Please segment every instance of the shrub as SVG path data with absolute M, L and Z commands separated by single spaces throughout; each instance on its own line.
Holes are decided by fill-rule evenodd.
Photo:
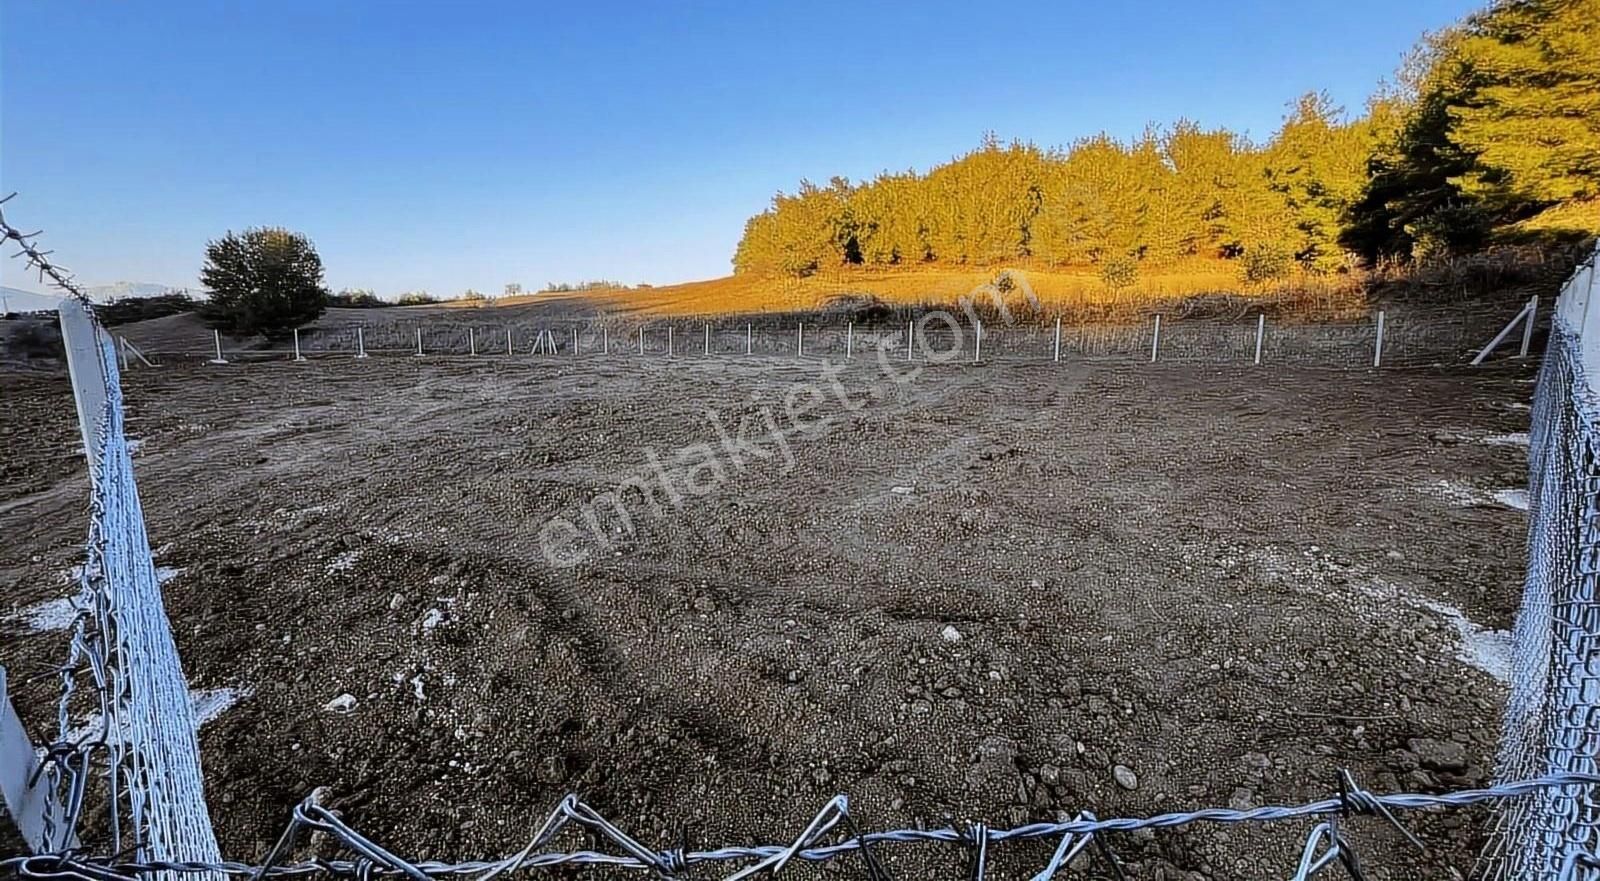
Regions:
M 414 291 L 401 294 L 396 303 L 401 306 L 424 305 L 438 303 L 439 299 L 424 291 Z
M 320 316 L 328 304 L 321 260 L 306 235 L 279 228 L 252 228 L 239 235 L 232 232 L 208 244 L 201 279 L 211 296 L 202 314 L 212 326 L 234 335 L 261 334 L 270 338 L 286 336 L 289 331 Z
M 95 306 L 94 311 L 99 320 L 108 327 L 192 311 L 201 305 L 184 291 L 148 297 L 130 297 Z
M 329 294 L 326 299 L 329 306 L 341 308 L 377 308 L 391 305 L 377 296 L 374 292 L 368 289 L 345 289 L 336 294 Z
M 1122 255 L 1109 258 L 1101 265 L 1100 276 L 1102 281 L 1112 290 L 1122 290 L 1133 287 L 1138 281 L 1138 262 L 1133 256 Z
M 1288 274 L 1293 264 L 1293 257 L 1286 249 L 1270 244 L 1260 244 L 1247 249 L 1240 260 L 1240 273 L 1243 280 L 1248 283 L 1260 283 L 1282 278 Z

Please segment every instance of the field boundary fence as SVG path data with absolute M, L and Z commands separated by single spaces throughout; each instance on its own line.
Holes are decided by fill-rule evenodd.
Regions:
M 959 313 L 933 309 L 906 323 L 839 318 L 823 321 L 765 316 L 760 319 L 473 318 L 392 316 L 365 322 L 318 322 L 274 340 L 228 338 L 212 331 L 193 330 L 182 342 L 169 336 L 154 340 L 134 338 L 137 350 L 148 357 L 217 363 L 404 356 L 501 358 L 730 359 L 745 357 L 858 360 L 881 357 L 943 363 L 1026 363 L 1096 360 L 1223 365 L 1370 367 L 1466 363 L 1513 316 L 1510 310 L 1479 310 L 1458 314 L 1377 311 L 1368 320 L 1309 323 L 1278 321 L 1259 313 L 1232 320 L 1154 316 L 1143 324 L 977 323 Z M 1530 311 L 1520 353 L 1524 357 L 1538 315 L 1536 301 L 1521 308 Z
M 195 719 L 157 584 L 124 431 L 116 347 L 66 273 L 0 215 L 0 236 L 20 246 L 28 264 L 66 292 L 62 321 L 91 470 L 90 524 L 69 656 L 61 667 L 57 735 L 34 754 L 0 753 L 0 782 L 45 790 L 42 833 L 29 842 L 29 855 L 0 856 L 0 875 L 84 881 L 329 877 L 426 881 L 536 874 L 585 866 L 670 879 L 717 865 L 729 870 L 728 880 L 777 875 L 799 862 L 854 861 L 861 878 L 890 879 L 888 852 L 912 844 L 960 849 L 974 878 L 983 880 L 1000 845 L 1027 840 L 1053 845 L 1033 881 L 1081 872 L 1088 858 L 1102 875 L 1125 877 L 1115 847 L 1118 833 L 1167 830 L 1199 824 L 1297 823 L 1305 835 L 1292 878 L 1342 871 L 1360 878 L 1362 862 L 1347 832 L 1358 819 L 1396 827 L 1403 838 L 1421 844 L 1401 823 L 1406 812 L 1498 804 L 1496 837 L 1479 868 L 1486 877 L 1594 879 L 1597 770 L 1595 644 L 1600 634 L 1595 595 L 1600 536 L 1593 391 L 1582 377 L 1600 363 L 1600 338 L 1580 334 L 1590 320 L 1586 293 L 1580 306 L 1570 283 L 1541 383 L 1534 461 L 1539 507 L 1530 559 L 1527 604 L 1518 625 L 1518 676 L 1507 719 L 1500 781 L 1490 788 L 1431 793 L 1372 794 L 1346 772 L 1330 782 L 1328 798 L 1245 809 L 1201 808 L 1138 818 L 1099 818 L 1092 812 L 1005 829 L 976 824 L 880 831 L 859 829 L 848 798 L 839 794 L 784 844 L 659 849 L 637 840 L 573 794 L 560 799 L 523 849 L 503 857 L 457 861 L 408 859 L 377 843 L 324 804 L 319 790 L 293 808 L 276 845 L 256 859 L 228 860 L 221 857 L 206 805 Z M 1593 264 L 1582 278 L 1593 291 Z
M 1523 598 L 1513 633 L 1514 669 L 1505 714 L 1498 772 L 1501 779 L 1517 779 L 1527 775 L 1600 770 L 1600 303 L 1593 303 L 1600 291 L 1595 274 L 1600 248 L 1568 280 L 1559 296 L 1535 393 L 1530 436 L 1528 558 Z M 1575 861 L 1600 848 L 1600 800 L 1590 787 L 1559 787 L 1503 803 L 1496 812 L 1490 842 L 1480 863 L 1480 876 L 1489 879 L 1555 879 Z

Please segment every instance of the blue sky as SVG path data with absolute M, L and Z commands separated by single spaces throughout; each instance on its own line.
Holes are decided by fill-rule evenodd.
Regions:
M 1457 0 L 1214 0 L 1207 2 L 822 3 L 451 3 L 0 0 L 0 190 L 22 192 L 7 211 L 21 225 L 46 228 L 48 245 L 89 284 L 126 280 L 194 286 L 206 239 L 252 225 L 284 225 L 310 234 L 323 256 L 330 286 L 447 293 L 600 278 L 657 284 L 723 275 L 745 219 L 802 178 L 866 177 L 884 169 L 925 168 L 974 147 L 986 130 L 1050 146 L 1105 129 L 1120 137 L 1183 116 L 1266 138 L 1296 95 L 1319 88 L 1356 110 L 1423 32 L 1449 24 L 1481 4 Z M 0 267 L 0 285 L 35 288 L 10 260 Z

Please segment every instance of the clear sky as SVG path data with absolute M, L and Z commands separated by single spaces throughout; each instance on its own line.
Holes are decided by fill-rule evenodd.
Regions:
M 1054 147 L 1103 129 L 1123 137 L 1182 116 L 1267 138 L 1297 94 L 1322 88 L 1355 110 L 1425 31 L 1447 25 L 1482 4 L 1466 0 L 1293 0 L 961 2 L 408 3 L 343 0 L 80 2 L 73 0 L 0 0 L 0 188 L 22 192 L 6 209 L 18 224 L 45 228 L 48 245 L 90 285 L 122 280 L 194 286 L 206 239 L 252 225 L 283 225 L 310 234 L 324 258 L 330 287 L 369 287 L 388 297 L 413 288 L 444 294 L 600 278 L 657 284 L 724 275 L 745 219 L 800 180 L 928 167 L 976 146 L 985 130 Z M 6 259 L 0 285 L 36 287 Z

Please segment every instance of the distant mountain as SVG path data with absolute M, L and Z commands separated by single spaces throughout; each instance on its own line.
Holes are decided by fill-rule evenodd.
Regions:
M 112 284 L 85 287 L 83 292 L 95 302 L 104 303 L 129 299 L 138 299 L 159 296 L 166 294 L 187 292 L 182 289 L 160 284 L 131 282 L 117 282 Z M 5 301 L 0 307 L 0 311 L 22 312 L 39 311 L 55 311 L 59 296 L 54 294 L 40 294 L 0 285 L 0 295 Z M 191 296 L 204 297 L 191 292 Z
M 184 289 L 159 284 L 121 281 L 111 284 L 86 287 L 83 291 L 95 302 L 107 302 L 124 299 L 151 297 L 180 292 Z
M 0 286 L 0 309 L 0 313 L 9 312 L 55 311 L 60 297 L 29 292 L 10 287 Z

